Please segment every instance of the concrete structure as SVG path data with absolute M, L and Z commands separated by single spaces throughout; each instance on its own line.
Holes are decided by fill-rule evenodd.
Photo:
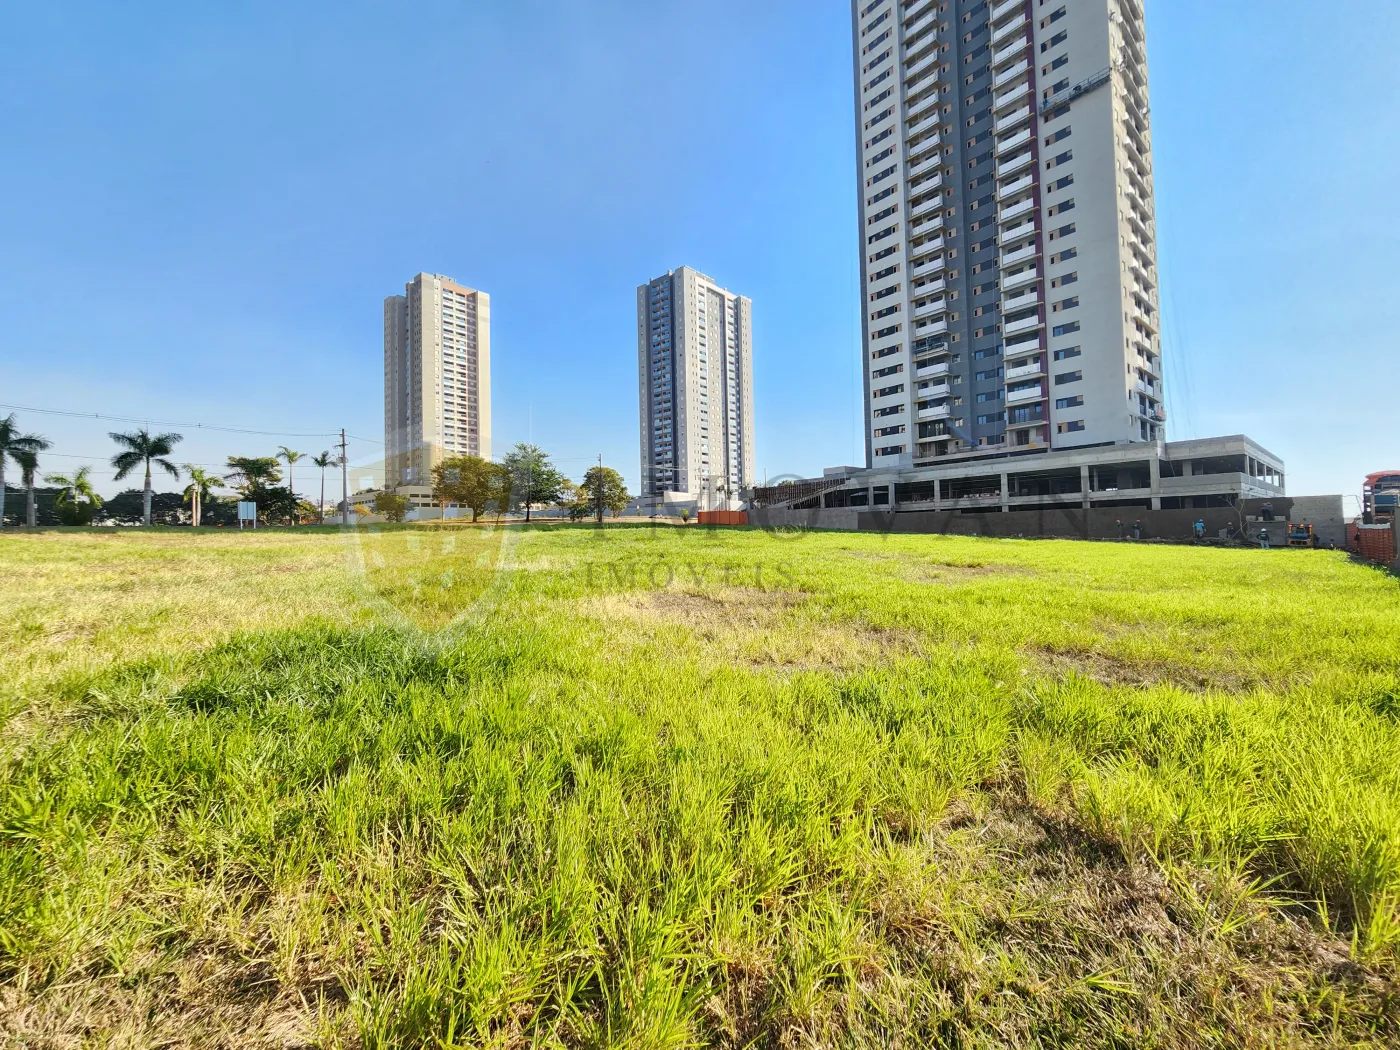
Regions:
M 688 267 L 681 267 L 637 288 L 637 313 L 642 500 L 651 506 L 695 502 L 703 509 L 738 508 L 739 492 L 754 482 L 752 361 L 752 301 L 719 288 L 712 279 Z
M 1151 138 L 1141 0 L 853 0 L 867 466 L 899 469 L 999 448 L 1027 450 L 1161 441 L 1165 436 L 1159 327 Z
M 876 513 L 875 526 L 899 531 L 974 532 L 981 534 L 1095 536 L 1115 522 L 1162 514 L 1162 528 L 1189 538 L 1196 517 L 1204 518 L 1211 533 L 1230 527 L 1240 534 L 1264 516 L 1265 504 L 1272 504 L 1281 543 L 1293 504 L 1286 496 L 1283 461 L 1243 435 L 1212 439 L 1108 445 L 1054 452 L 1005 451 L 976 458 L 949 458 L 925 467 L 838 472 L 788 486 L 752 490 L 749 495 L 752 506 L 780 513 L 817 514 L 813 527 L 847 527 Z M 1305 509 L 1334 534 L 1332 517 L 1340 515 L 1340 498 L 1331 497 L 1332 503 L 1316 502 Z
M 385 476 L 388 487 L 431 483 L 431 468 L 446 455 L 471 454 L 491 458 L 490 355 L 490 296 L 441 275 L 421 273 L 406 285 L 405 294 L 390 296 L 384 302 L 385 428 Z

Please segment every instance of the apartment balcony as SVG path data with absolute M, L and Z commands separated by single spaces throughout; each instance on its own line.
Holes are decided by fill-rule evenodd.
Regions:
M 937 406 L 919 409 L 917 416 L 919 421 L 948 419 L 951 415 L 951 407 L 946 406 Z
M 1010 206 L 999 213 L 998 218 L 999 222 L 1005 223 L 1034 211 L 1035 207 L 1035 202 L 1033 198 L 1028 198 Z
M 1029 127 L 1003 140 L 999 140 L 996 144 L 996 151 L 999 156 L 1009 153 L 1028 143 L 1032 139 Z
M 915 331 L 919 336 L 930 336 L 942 334 L 948 332 L 948 322 L 944 319 L 921 322 L 916 322 Z
M 906 9 L 904 13 L 904 18 L 916 17 L 922 14 L 936 0 L 915 0 L 915 2 L 904 5 Z
M 929 192 L 938 188 L 942 185 L 943 179 L 941 172 L 915 181 L 919 184 L 910 186 L 910 194 L 921 194 Z
M 992 61 L 993 69 L 1021 54 L 1027 48 L 1029 41 L 1023 34 L 994 54 Z
M 1042 300 L 1038 287 L 1036 287 L 1003 300 L 1001 307 L 1003 314 L 1014 312 L 1020 309 L 1037 304 Z
M 910 225 L 909 229 L 911 236 L 919 236 L 932 234 L 943 229 L 945 225 L 945 218 L 940 214 Z
M 1156 387 L 1152 384 L 1139 380 L 1134 385 L 1134 389 L 1138 392 L 1146 395 L 1155 399 L 1160 398 L 1160 394 Z
M 1004 161 L 998 158 L 996 173 L 998 180 L 1027 167 L 1032 163 L 1033 157 L 1032 151 L 1028 149 L 1021 153 Z
M 935 91 L 914 102 L 910 103 L 906 108 L 905 117 L 906 122 L 914 120 L 930 114 L 931 110 L 936 110 L 940 95 Z
M 1026 74 L 1029 68 L 1029 62 L 1024 59 L 997 75 L 993 83 L 994 89 L 1009 84 L 1018 77 Z
M 991 37 L 991 44 L 997 45 L 1012 33 L 1026 26 L 1027 21 L 1024 14 L 1002 25 L 994 30 Z
M 1002 256 L 1000 260 L 1000 266 L 1004 268 L 1015 265 L 1020 262 L 1035 259 L 1038 253 L 1035 244 L 1030 244 L 1023 248 Z
M 1034 186 L 1034 177 L 1032 173 L 1028 172 L 1005 187 L 999 186 L 997 190 L 998 200 L 1004 200 L 1012 197 Z
M 910 166 L 908 172 L 908 178 L 915 178 L 925 173 L 932 171 L 941 166 L 941 157 L 936 155 L 915 165 Z
M 1032 316 L 1003 324 L 1003 335 L 1009 337 L 1042 328 L 1044 323 L 1037 314 Z
M 949 395 L 951 387 L 947 381 L 941 383 L 918 389 L 918 397 L 923 398 L 941 397 Z
M 932 11 L 918 19 L 911 25 L 906 27 L 904 31 L 904 39 L 909 40 L 936 22 L 936 12 Z
M 942 272 L 946 267 L 946 260 L 940 257 L 915 266 L 910 271 L 911 276 L 917 277 Z
M 996 97 L 994 105 L 998 111 L 1002 110 L 1022 99 L 1026 98 L 1030 93 L 1030 87 L 1028 81 L 1023 81 Z
M 1038 279 L 1038 270 L 1033 267 L 1019 273 L 1011 275 L 1003 274 L 1000 282 L 1004 292 L 1021 286 Z
M 1003 250 L 1014 250 L 1012 246 L 1029 237 L 1033 237 L 1038 229 L 1033 215 L 1025 221 L 1010 227 L 1001 227 L 998 236 L 998 241 Z
M 1005 373 L 1005 380 L 1009 383 L 1021 379 L 1045 375 L 1045 367 L 1042 354 L 1041 362 L 1026 365 L 1014 368 L 1008 368 Z
M 919 74 L 930 68 L 938 65 L 940 56 L 936 50 L 934 53 L 920 60 L 905 71 L 904 76 L 907 81 L 914 78 Z
M 906 134 L 910 139 L 928 130 L 937 127 L 939 123 L 939 118 L 936 112 L 915 124 L 907 130 Z
M 932 379 L 947 376 L 950 371 L 950 364 L 946 359 L 944 361 L 919 367 L 916 371 L 916 379 L 922 380 L 927 379 Z
M 930 156 L 937 157 L 942 136 L 935 132 L 914 145 L 908 147 L 908 159 L 911 163 L 920 162 Z M 930 155 L 929 150 L 934 150 Z
M 940 236 L 929 240 L 917 246 L 911 246 L 910 252 L 912 257 L 917 257 L 931 252 L 940 249 L 944 246 L 944 238 Z
M 1003 0 L 1005 1 L 993 7 L 990 17 L 990 20 L 994 25 L 998 20 L 1016 10 L 1024 8 L 1024 0 Z
M 998 120 L 995 125 L 995 133 L 999 135 L 1010 130 L 1028 120 L 1031 112 L 1029 106 L 1025 106 L 1012 113 Z
M 945 301 L 941 298 L 935 301 L 916 306 L 914 312 L 916 318 L 928 317 L 937 314 L 942 314 L 947 308 Z
M 933 195 L 922 201 L 917 206 L 912 206 L 909 214 L 911 219 L 916 219 L 929 213 L 934 210 L 940 209 L 943 205 L 943 198 L 939 195 Z
M 1043 400 L 1046 396 L 1042 386 L 1038 385 L 1029 389 L 1016 391 L 1008 389 L 1006 393 L 1006 405 L 1021 405 Z
M 924 285 L 917 289 L 914 294 L 921 296 L 936 294 L 945 290 L 946 284 L 945 280 L 941 278 Z

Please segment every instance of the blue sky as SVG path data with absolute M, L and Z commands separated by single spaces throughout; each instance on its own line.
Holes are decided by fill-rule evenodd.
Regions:
M 635 286 L 684 263 L 753 298 L 759 472 L 808 474 L 859 459 L 859 338 L 849 10 L 844 0 L 480 0 L 391 2 L 86 3 L 53 0 L 0 11 L 7 60 L 0 68 L 0 313 L 0 403 L 296 433 L 346 429 L 364 439 L 382 437 L 382 299 L 420 270 L 441 272 L 492 293 L 494 447 L 532 438 L 576 476 L 600 453 L 636 482 Z M 1147 0 L 1171 438 L 1246 432 L 1286 459 L 1293 493 L 1357 492 L 1364 473 L 1400 465 L 1400 352 L 1387 316 L 1398 220 L 1390 201 L 1400 178 L 1393 54 L 1400 39 L 1400 4 L 1334 0 L 1326 12 L 1300 0 Z M 55 439 L 51 470 L 109 457 L 108 422 L 20 413 L 22 425 Z M 188 430 L 178 459 L 219 465 L 228 454 L 269 454 L 280 442 L 318 452 L 326 441 Z M 354 441 L 352 458 L 373 459 L 374 441 Z

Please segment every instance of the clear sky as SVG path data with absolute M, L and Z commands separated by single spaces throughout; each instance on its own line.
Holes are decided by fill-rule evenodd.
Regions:
M 860 459 L 858 282 L 849 3 L 836 0 L 468 0 L 194 3 L 49 1 L 0 7 L 0 403 L 286 432 L 350 430 L 352 459 L 374 459 L 382 433 L 382 299 L 419 271 L 441 272 L 492 294 L 494 448 L 534 439 L 576 477 L 600 453 L 635 485 L 638 470 L 635 286 L 685 263 L 754 300 L 758 470 L 806 475 Z M 1370 0 L 1147 0 L 1170 437 L 1246 432 L 1287 460 L 1292 493 L 1357 492 L 1364 473 L 1400 465 L 1400 334 L 1378 323 L 1391 310 L 1397 224 L 1400 4 Z M 49 470 L 109 458 L 108 422 L 20 412 L 21 425 L 56 440 Z M 189 430 L 178 459 L 218 465 L 230 454 L 269 454 L 280 443 L 319 452 L 327 441 Z

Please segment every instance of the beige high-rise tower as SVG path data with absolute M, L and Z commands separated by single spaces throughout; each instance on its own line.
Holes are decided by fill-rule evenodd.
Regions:
M 421 273 L 406 285 L 405 294 L 390 296 L 384 300 L 385 401 L 385 485 L 390 489 L 403 484 L 431 484 L 431 468 L 445 456 L 471 454 L 491 458 L 490 356 L 490 295 L 467 287 L 441 275 Z

